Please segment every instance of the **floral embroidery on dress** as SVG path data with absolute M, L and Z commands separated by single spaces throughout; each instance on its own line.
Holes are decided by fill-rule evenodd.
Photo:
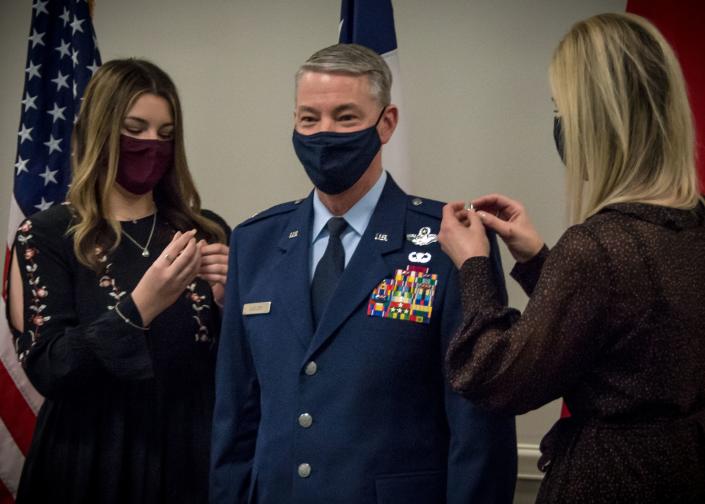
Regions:
M 192 302 L 192 308 L 196 313 L 193 317 L 196 321 L 198 328 L 195 334 L 195 342 L 209 342 L 211 339 L 207 326 L 203 322 L 201 318 L 201 312 L 205 309 L 210 309 L 209 305 L 203 303 L 206 299 L 206 295 L 200 295 L 196 290 L 196 282 L 192 282 L 186 289 L 185 294 L 186 298 Z
M 20 246 L 24 247 L 23 256 L 26 262 L 25 267 L 27 274 L 27 281 L 30 287 L 31 295 L 31 302 L 27 308 L 32 313 L 28 320 L 33 328 L 27 331 L 31 338 L 31 342 L 30 347 L 26 350 L 20 352 L 19 345 L 19 339 L 15 341 L 16 351 L 20 362 L 23 362 L 30 350 L 38 341 L 40 337 L 40 330 L 44 323 L 50 320 L 51 316 L 45 313 L 47 306 L 45 302 L 49 294 L 48 288 L 41 283 L 41 278 L 38 272 L 38 265 L 35 258 L 39 255 L 39 250 L 30 244 L 33 235 L 31 233 L 33 223 L 29 220 L 25 220 L 18 229 L 17 241 Z
M 110 289 L 109 296 L 114 299 L 114 304 L 106 306 L 110 310 L 114 310 L 115 307 L 128 292 L 122 290 L 118 287 L 115 279 L 112 275 L 111 271 L 113 263 L 107 263 L 107 254 L 104 253 L 102 248 L 96 247 L 95 252 L 99 257 L 99 262 L 106 263 L 102 274 L 99 279 L 99 286 L 103 288 Z
M 192 282 L 185 290 L 185 298 L 191 302 L 192 309 L 196 312 L 193 317 L 196 322 L 197 328 L 195 335 L 195 342 L 211 342 L 212 338 L 210 336 L 208 328 L 204 323 L 201 317 L 201 312 L 206 309 L 210 309 L 209 305 L 204 303 L 207 297 L 198 293 L 196 289 L 196 282 Z M 99 286 L 103 288 L 110 289 L 109 295 L 115 300 L 114 304 L 106 306 L 110 310 L 114 310 L 115 306 L 120 302 L 127 293 L 119 288 L 111 272 L 113 263 L 108 261 L 108 257 L 100 247 L 96 247 L 95 253 L 99 256 L 99 262 L 106 264 L 102 274 L 99 279 Z

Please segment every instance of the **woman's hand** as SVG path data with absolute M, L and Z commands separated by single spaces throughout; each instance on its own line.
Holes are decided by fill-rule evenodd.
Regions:
M 503 239 L 514 259 L 518 262 L 526 262 L 535 256 L 542 248 L 544 243 L 531 222 L 522 204 L 505 196 L 498 194 L 490 194 L 472 201 L 473 206 L 477 209 L 477 213 L 485 227 L 492 229 Z
M 192 230 L 185 233 L 177 232 L 170 243 L 145 273 L 135 288 L 132 292 L 132 298 L 142 318 L 143 325 L 148 326 L 156 316 L 174 303 L 196 276 L 201 268 L 202 256 L 195 238 L 196 231 Z
M 211 286 L 214 300 L 217 305 L 222 308 L 224 300 L 228 269 L 228 259 L 229 247 L 220 243 L 209 244 L 203 240 L 198 243 L 201 253 L 202 259 L 200 269 L 198 273 L 199 277 L 209 282 Z
M 464 202 L 453 202 L 444 206 L 441 227 L 438 236 L 442 249 L 451 259 L 459 270 L 467 259 L 478 256 L 488 257 L 490 249 L 489 242 L 486 235 L 484 225 L 474 210 L 466 210 Z

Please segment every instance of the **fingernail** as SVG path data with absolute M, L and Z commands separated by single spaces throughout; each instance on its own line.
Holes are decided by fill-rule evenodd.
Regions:
M 484 219 L 486 218 L 486 214 L 483 212 L 478 212 L 477 215 L 481 218 L 479 219 Z

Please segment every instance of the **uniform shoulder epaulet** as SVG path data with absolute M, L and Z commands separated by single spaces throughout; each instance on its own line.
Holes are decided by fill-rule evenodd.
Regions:
M 439 219 L 442 219 L 442 210 L 445 203 L 438 201 L 409 195 L 407 205 L 410 210 Z
M 297 199 L 289 202 L 276 205 L 265 210 L 254 214 L 251 217 L 240 223 L 238 227 L 246 226 L 274 216 L 290 212 L 296 209 L 304 199 Z

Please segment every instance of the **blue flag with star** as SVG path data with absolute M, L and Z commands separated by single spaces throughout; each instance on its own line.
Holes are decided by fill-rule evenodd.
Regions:
M 403 103 L 401 85 L 401 75 L 392 0 L 341 0 L 341 7 L 339 25 L 339 43 L 354 43 L 365 46 L 377 52 L 387 63 L 393 75 L 391 93 L 392 103 L 403 111 Z M 408 192 L 412 192 L 411 165 L 408 149 L 408 137 L 405 114 L 401 113 L 393 137 L 384 147 L 382 154 L 383 168 L 392 174 L 398 184 Z
M 341 7 L 339 38 L 339 43 L 354 43 L 366 46 L 382 55 L 397 49 L 397 43 L 392 4 L 390 0 L 342 0 Z
M 14 180 L 14 197 L 23 214 L 27 216 L 63 201 L 70 181 L 71 137 L 72 128 L 79 111 L 83 91 L 92 75 L 101 63 L 89 10 L 89 3 L 85 0 L 35 0 L 33 5 L 18 138 Z

